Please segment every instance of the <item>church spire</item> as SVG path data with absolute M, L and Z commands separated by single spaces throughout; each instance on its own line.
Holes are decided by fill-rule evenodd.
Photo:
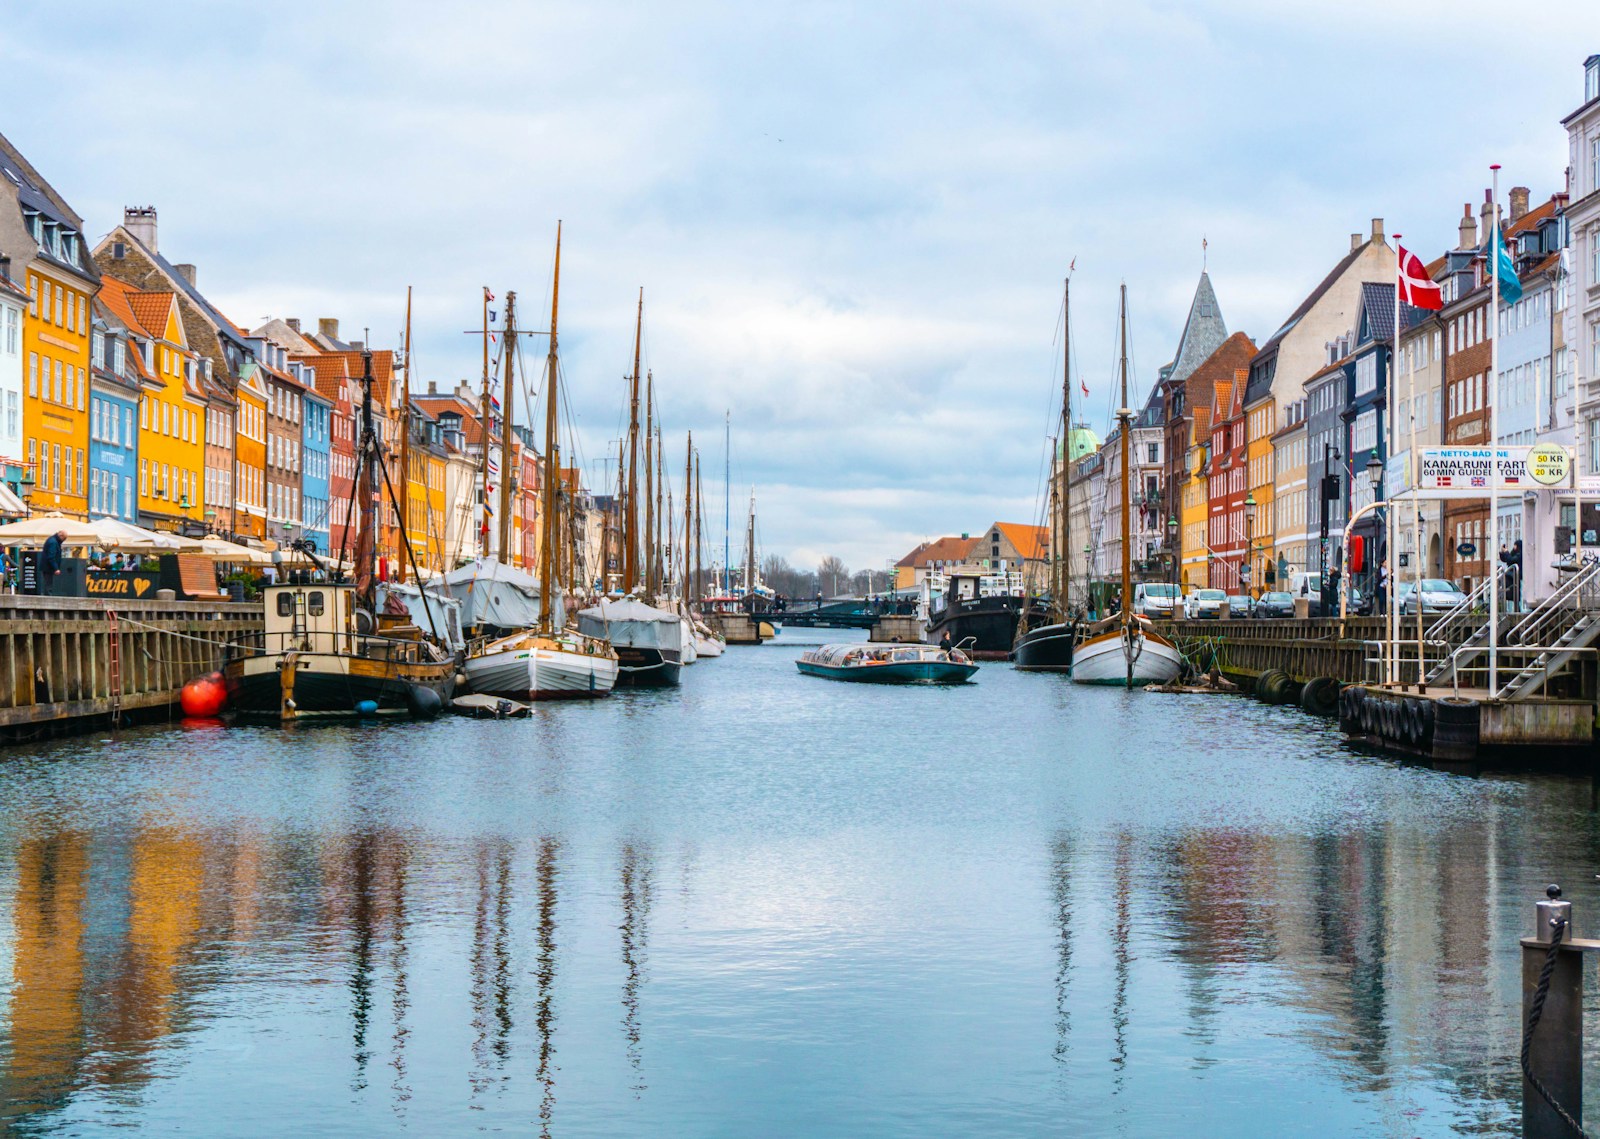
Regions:
M 1183 381 L 1217 350 L 1229 336 L 1207 271 L 1203 268 L 1173 362 L 1164 371 L 1164 379 L 1176 382 Z M 1203 241 L 1203 256 L 1206 245 Z

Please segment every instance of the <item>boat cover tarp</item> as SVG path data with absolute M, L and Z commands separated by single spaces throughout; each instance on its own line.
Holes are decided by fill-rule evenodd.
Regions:
M 578 625 L 580 633 L 606 639 L 615 645 L 628 647 L 679 650 L 681 646 L 680 617 L 674 613 L 652 607 L 632 597 L 615 601 L 602 599 L 597 606 L 579 611 Z
M 452 597 L 442 596 L 431 588 L 425 595 L 415 583 L 400 584 L 392 581 L 379 584 L 377 603 L 380 612 L 384 612 L 391 599 L 404 607 L 412 622 L 427 634 L 434 635 L 452 650 L 463 647 L 461 604 Z
M 540 588 L 538 579 L 524 571 L 495 560 L 479 558 L 443 575 L 444 588 L 461 603 L 463 623 L 468 626 L 489 626 L 509 630 L 532 628 L 538 624 L 540 613 Z M 558 588 L 553 599 L 553 624 L 557 628 L 565 626 L 565 596 Z

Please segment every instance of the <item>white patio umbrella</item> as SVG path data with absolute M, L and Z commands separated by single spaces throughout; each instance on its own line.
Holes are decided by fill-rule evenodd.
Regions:
M 58 532 L 65 532 L 64 544 L 70 547 L 96 546 L 100 544 L 100 536 L 90 523 L 64 516 L 56 512 L 37 514 L 25 520 L 0 526 L 0 545 L 41 546 L 49 537 Z
M 230 542 L 214 536 L 207 536 L 199 541 L 200 552 L 216 561 L 243 564 L 262 565 L 271 563 L 271 555 L 265 551 Z
M 106 549 L 126 553 L 173 553 L 196 549 L 200 543 L 176 535 L 148 530 L 111 517 L 101 517 L 86 524 L 100 536 L 96 544 Z

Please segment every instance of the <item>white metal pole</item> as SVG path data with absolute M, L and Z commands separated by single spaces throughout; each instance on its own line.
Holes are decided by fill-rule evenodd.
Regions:
M 1398 568 L 1394 490 L 1387 472 L 1398 440 L 1396 420 L 1398 385 L 1395 379 L 1399 367 L 1401 306 L 1398 251 L 1401 234 L 1394 233 L 1396 256 L 1394 285 L 1395 297 L 1390 361 L 1385 378 L 1385 414 L 1387 423 L 1383 486 L 1386 505 L 1386 556 L 1380 567 L 1380 582 L 1383 586 L 1388 611 L 1385 615 L 1389 642 L 1385 656 L 1387 684 L 1396 684 L 1399 679 L 1398 651 L 1399 625 L 1397 616 Z
M 1498 407 L 1499 400 L 1498 335 L 1500 290 L 1498 271 L 1498 259 L 1501 240 L 1498 198 L 1498 176 L 1500 164 L 1492 164 L 1491 237 L 1488 259 L 1491 281 L 1492 298 L 1489 316 L 1491 341 L 1491 366 L 1489 376 L 1490 443 L 1491 455 L 1490 494 L 1491 511 L 1486 539 L 1492 554 L 1489 566 L 1489 693 L 1491 697 L 1498 691 L 1498 617 L 1499 603 L 1496 576 L 1498 561 L 1498 492 L 1500 475 L 1499 460 Z

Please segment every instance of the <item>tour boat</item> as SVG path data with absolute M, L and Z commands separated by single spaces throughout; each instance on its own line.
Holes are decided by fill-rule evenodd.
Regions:
M 805 652 L 796 662 L 798 670 L 805 674 L 846 681 L 887 684 L 949 684 L 965 682 L 977 672 L 978 666 L 958 649 L 946 650 L 932 645 L 900 644 L 845 643 L 825 645 Z
M 475 644 L 462 666 L 472 692 L 518 700 L 583 699 L 609 695 L 619 676 L 619 656 L 604 639 L 567 629 L 556 576 L 567 541 L 559 464 L 558 389 L 559 373 L 557 327 L 560 261 L 560 229 L 558 224 L 546 377 L 546 440 L 541 481 L 541 554 L 539 579 L 492 560 L 482 559 L 445 577 L 449 588 L 461 591 L 477 607 L 496 614 L 503 628 L 506 615 L 527 628 Z M 505 384 L 501 470 L 512 470 L 514 390 L 515 292 L 506 297 Z M 501 551 L 510 548 L 511 479 L 501 482 L 499 510 Z M 518 600 L 526 604 L 537 594 L 537 614 L 517 611 Z
M 928 628 L 923 640 L 931 644 L 941 643 L 947 634 L 952 644 L 965 648 L 977 659 L 1006 659 L 1013 649 L 1019 617 L 1024 605 L 1024 596 L 1005 584 L 1005 575 L 973 568 L 952 570 L 947 576 L 947 587 L 941 598 L 929 597 Z
M 1121 562 L 1121 612 L 1084 630 L 1083 639 L 1074 647 L 1071 680 L 1084 684 L 1112 684 L 1133 687 L 1164 683 L 1177 677 L 1183 668 L 1183 656 L 1173 644 L 1156 632 L 1150 621 L 1134 612 L 1131 577 L 1130 494 L 1130 438 L 1134 415 L 1128 404 L 1126 286 L 1122 286 L 1119 314 L 1120 344 L 1121 406 L 1116 414 L 1120 424 Z
M 244 647 L 223 666 L 232 708 L 245 717 L 266 716 L 286 723 L 304 719 L 397 715 L 433 719 L 453 697 L 457 665 L 444 612 L 447 602 L 423 595 L 425 630 L 393 591 L 381 600 L 376 570 L 376 492 L 381 481 L 393 501 L 393 490 L 378 469 L 378 446 L 372 408 L 371 351 L 364 353 L 356 502 L 360 504 L 355 556 L 356 582 L 298 583 L 266 586 L 263 642 L 259 651 Z M 307 544 L 295 543 L 319 568 L 326 569 Z

